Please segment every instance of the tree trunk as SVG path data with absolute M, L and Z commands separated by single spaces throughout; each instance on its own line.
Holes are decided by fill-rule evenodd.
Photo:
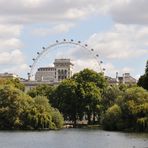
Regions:
M 88 125 L 91 124 L 91 115 L 88 111 L 87 115 L 88 117 Z

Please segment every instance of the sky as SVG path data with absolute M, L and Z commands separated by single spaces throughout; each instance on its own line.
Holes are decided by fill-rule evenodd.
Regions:
M 144 73 L 145 66 L 148 59 L 148 0 L 68 0 L 10 0 L 0 0 L 0 73 L 9 72 L 17 74 L 21 77 L 27 78 L 27 74 L 30 70 L 29 66 L 33 63 L 32 59 L 37 57 L 37 52 L 41 52 L 42 47 L 48 47 L 56 42 L 56 40 L 63 41 L 63 39 L 69 40 L 73 39 L 76 42 L 81 41 L 82 45 L 88 44 L 88 49 L 94 49 L 93 53 L 84 49 L 72 45 L 56 46 L 53 48 L 49 49 L 48 53 L 43 56 L 38 62 L 34 70 L 34 74 L 38 67 L 43 66 L 51 66 L 55 58 L 70 58 L 74 64 L 74 72 L 76 72 L 88 67 L 88 68 L 93 69 L 99 72 L 100 71 L 98 63 L 99 61 L 103 61 L 102 67 L 106 69 L 105 74 L 106 75 L 114 77 L 117 71 L 121 75 L 126 72 L 130 72 L 133 77 L 137 78 Z M 100 58 L 96 58 L 95 54 L 98 54 Z

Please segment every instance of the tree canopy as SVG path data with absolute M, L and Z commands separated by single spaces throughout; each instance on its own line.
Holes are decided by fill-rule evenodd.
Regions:
M 143 87 L 143 88 L 148 90 L 148 61 L 147 61 L 145 70 L 145 74 L 140 77 L 138 83 L 139 86 Z

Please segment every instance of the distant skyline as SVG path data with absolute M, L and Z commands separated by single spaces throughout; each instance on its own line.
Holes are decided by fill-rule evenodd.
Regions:
M 27 73 L 29 70 L 29 65 L 32 64 L 32 58 L 36 57 L 36 52 L 41 50 L 43 45 L 46 47 L 58 40 L 62 41 L 64 39 L 73 39 L 76 41 L 81 41 L 88 44 L 90 48 L 95 49 L 95 52 L 100 55 L 100 60 L 104 61 L 103 65 L 106 69 L 105 75 L 115 77 L 116 71 L 121 75 L 126 72 L 130 72 L 133 77 L 137 78 L 144 73 L 145 64 L 148 59 L 148 8 L 147 10 L 148 0 L 112 0 L 114 1 L 106 0 L 61 0 L 57 1 L 53 0 L 0 0 L 0 73 L 7 72 L 15 73 L 22 77 L 27 77 Z M 71 58 L 74 62 L 75 66 L 75 71 L 78 71 L 86 67 L 89 67 L 98 70 L 97 64 L 93 56 L 89 55 L 89 53 L 82 50 L 78 50 L 73 47 L 66 47 L 64 46 L 60 48 L 55 48 L 48 53 L 41 61 L 40 65 L 45 66 L 51 65 L 55 58 Z

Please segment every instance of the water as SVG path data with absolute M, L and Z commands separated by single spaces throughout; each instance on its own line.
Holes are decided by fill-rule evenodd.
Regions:
M 0 131 L 0 148 L 148 148 L 148 134 L 144 134 L 140 133 L 139 134 L 133 133 L 110 132 L 105 131 L 101 130 L 97 130 L 79 129 L 63 129 L 65 130 L 55 131 L 35 132 L 9 132 L 3 131 L 5 132 Z

